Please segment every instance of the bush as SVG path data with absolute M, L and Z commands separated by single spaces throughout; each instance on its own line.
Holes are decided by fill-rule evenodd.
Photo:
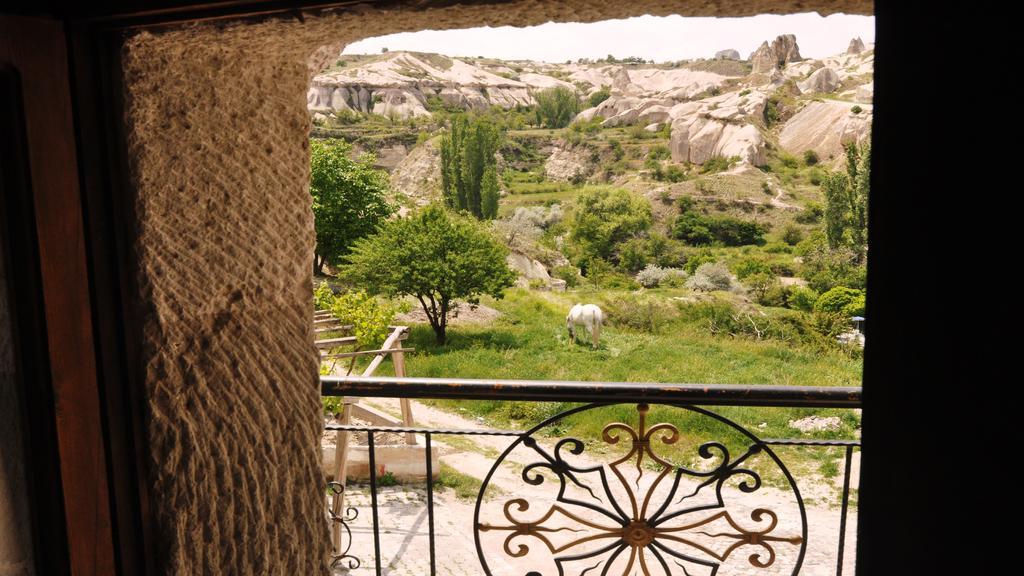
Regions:
M 859 114 L 863 110 L 859 105 L 855 105 L 849 110 L 854 114 Z
M 379 347 L 385 340 L 389 332 L 388 327 L 392 324 L 396 311 L 394 307 L 360 290 L 345 293 L 336 297 L 331 307 L 332 313 L 344 324 L 353 326 L 352 332 L 360 349 L 374 349 Z
M 700 170 L 701 173 L 714 173 L 724 171 L 730 168 L 734 164 L 739 161 L 739 157 L 734 156 L 727 158 L 720 156 L 714 156 L 703 163 Z
M 713 253 L 707 249 L 703 249 L 689 256 L 685 262 L 684 269 L 688 274 L 693 275 L 698 267 L 706 263 L 713 263 L 717 261 Z
M 857 315 L 862 315 L 864 311 L 864 291 L 838 286 L 822 294 L 817 300 L 814 305 L 814 311 L 819 312 L 840 313 L 848 318 Z
M 613 300 L 604 304 L 603 309 L 607 312 L 609 323 L 614 326 L 628 328 L 649 333 L 657 333 L 667 320 L 675 315 L 675 310 L 662 300 L 648 297 L 639 297 L 632 294 L 617 297 Z
M 764 235 L 767 231 L 767 226 L 758 223 L 729 216 L 707 216 L 692 211 L 682 213 L 677 219 L 673 231 L 675 236 L 691 245 L 699 246 L 712 244 L 716 242 L 726 246 L 761 245 L 765 244 Z
M 566 283 L 567 288 L 574 288 L 580 285 L 582 281 L 582 277 L 576 267 L 569 265 L 561 265 L 554 267 L 551 271 L 551 275 L 556 278 L 564 280 Z
M 791 224 L 784 229 L 782 236 L 782 240 L 787 244 L 791 246 L 797 245 L 804 237 L 802 230 Z
M 648 159 L 660 160 L 664 159 L 669 158 L 670 152 L 667 146 L 659 144 L 651 148 L 648 154 Z
M 686 283 L 686 287 L 696 291 L 702 291 L 706 292 L 715 291 L 729 291 L 733 286 L 732 275 L 724 265 L 719 263 L 706 263 L 700 265 Z
M 809 166 L 815 165 L 819 162 L 819 158 L 816 152 L 811 149 L 807 149 L 804 154 L 804 163 Z
M 646 199 L 621 189 L 598 188 L 593 190 L 585 191 L 577 195 L 572 219 L 569 223 L 569 238 L 572 256 L 578 265 L 595 258 L 616 262 L 616 248 L 625 241 L 644 232 L 651 226 L 652 214 L 650 203 Z
M 625 152 L 620 141 L 617 139 L 611 139 L 608 141 L 609 149 L 611 150 L 613 158 L 616 162 L 622 160 L 625 155 Z
M 826 175 L 820 168 L 815 168 L 810 170 L 808 174 L 808 179 L 810 183 L 816 186 L 821 185 L 824 180 Z
M 653 264 L 649 264 L 637 274 L 636 279 L 638 283 L 646 288 L 652 288 L 661 286 L 665 286 L 669 287 L 674 286 L 684 285 L 686 280 L 689 276 L 685 270 L 677 268 L 663 268 Z
M 820 221 L 824 213 L 824 208 L 818 203 L 811 202 L 806 205 L 804 210 L 797 214 L 795 219 L 798 223 L 807 224 L 814 224 Z
M 749 276 L 760 273 L 771 274 L 771 269 L 767 263 L 760 259 L 752 257 L 747 257 L 737 262 L 732 268 L 738 278 L 745 279 Z
M 819 297 L 819 293 L 807 287 L 799 286 L 794 286 L 790 288 L 787 300 L 787 306 L 793 309 L 808 312 L 812 311 L 815 303 Z
M 598 90 L 590 95 L 587 100 L 588 106 L 592 108 L 597 106 L 610 97 L 610 90 L 608 86 L 603 86 Z
M 334 293 L 326 281 L 322 281 L 314 291 L 314 299 L 315 309 L 320 310 L 329 310 L 333 304 L 334 298 Z
M 743 283 L 754 296 L 759 303 L 766 305 L 764 301 L 770 289 L 780 284 L 775 276 L 768 272 L 759 271 L 748 275 L 745 279 Z
M 568 126 L 579 110 L 579 102 L 575 93 L 567 88 L 563 87 L 555 87 L 540 91 L 535 96 L 537 104 L 535 110 L 538 124 L 548 128 L 562 128 Z

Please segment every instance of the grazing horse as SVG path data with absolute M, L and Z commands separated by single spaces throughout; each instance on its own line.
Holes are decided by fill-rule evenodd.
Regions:
M 575 343 L 576 337 L 574 327 L 578 325 L 582 325 L 591 337 L 593 349 L 598 349 L 601 328 L 603 317 L 603 313 L 598 306 L 591 304 L 580 304 L 576 303 L 571 309 L 566 318 L 566 323 L 570 339 Z

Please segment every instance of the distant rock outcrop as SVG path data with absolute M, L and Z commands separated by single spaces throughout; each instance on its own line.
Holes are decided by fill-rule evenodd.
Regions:
M 870 105 L 857 106 L 861 110 L 855 113 L 854 104 L 832 100 L 810 102 L 785 123 L 779 135 L 779 145 L 788 152 L 795 154 L 801 154 L 807 150 L 814 150 L 823 161 L 830 159 L 837 161 L 843 157 L 844 146 L 851 142 L 862 142 L 870 135 L 872 112 Z
M 407 197 L 417 206 L 423 206 L 440 197 L 441 180 L 440 165 L 440 152 L 434 139 L 414 147 L 410 153 L 394 167 L 390 175 L 391 187 L 397 192 Z
M 715 59 L 723 59 L 740 60 L 741 57 L 739 52 L 734 49 L 725 49 L 727 50 L 722 50 L 715 53 Z
M 777 36 L 770 46 L 766 40 L 761 46 L 751 54 L 750 59 L 753 74 L 769 73 L 774 70 L 783 68 L 790 63 L 802 61 L 795 35 L 787 34 Z
M 767 94 L 754 90 L 742 96 L 735 92 L 699 101 L 682 103 L 673 107 L 669 113 L 673 119 L 671 132 L 670 147 L 673 161 L 701 164 L 716 156 L 727 157 L 738 156 L 742 161 L 757 166 L 764 165 L 766 161 L 764 138 L 752 121 L 763 115 Z
M 577 178 L 589 176 L 593 166 L 588 162 L 588 155 L 582 150 L 558 146 L 544 164 L 545 177 L 552 181 L 569 181 Z
M 853 55 L 862 53 L 866 48 L 861 38 L 857 37 L 851 40 L 846 52 L 848 54 Z
M 840 77 L 836 71 L 826 66 L 815 71 L 805 80 L 799 83 L 798 86 L 802 93 L 812 93 L 816 92 L 823 93 L 830 93 L 836 90 L 840 83 Z

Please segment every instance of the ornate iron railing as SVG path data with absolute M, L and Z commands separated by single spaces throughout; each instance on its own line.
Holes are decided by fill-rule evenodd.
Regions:
M 734 573 L 799 574 L 804 565 L 809 533 L 806 505 L 794 477 L 773 448 L 782 446 L 843 447 L 844 470 L 835 574 L 842 575 L 853 456 L 857 440 L 764 439 L 705 406 L 856 408 L 861 406 L 861 388 L 759 386 L 398 378 L 322 377 L 323 396 L 584 402 L 525 431 L 442 429 L 329 424 L 328 429 L 367 433 L 375 574 L 382 574 L 375 435 L 383 433 L 414 433 L 424 438 L 430 574 L 437 574 L 432 440 L 437 436 L 460 435 L 509 436 L 512 442 L 493 463 L 476 497 L 472 530 L 482 573 L 492 575 L 497 561 L 505 573 L 532 575 L 714 575 Z M 592 450 L 578 438 L 560 438 L 559 422 L 584 411 L 631 403 L 623 421 L 607 422 Z M 731 439 L 686 446 L 685 431 L 671 423 L 653 422 L 652 407 L 670 406 L 697 428 L 720 431 Z M 497 474 L 505 475 L 505 486 L 516 485 L 511 497 L 484 499 Z M 351 554 L 351 540 L 335 559 L 337 565 L 354 570 L 363 563 Z M 330 521 L 342 525 L 347 535 L 357 510 L 350 508 L 343 514 L 330 514 Z M 760 494 L 767 475 L 773 477 L 777 496 L 768 507 Z M 507 463 L 514 452 L 519 463 L 533 458 L 513 473 Z M 332 483 L 331 493 L 342 494 L 343 486 Z

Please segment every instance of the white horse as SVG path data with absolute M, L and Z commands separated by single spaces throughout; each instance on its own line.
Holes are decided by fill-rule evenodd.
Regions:
M 590 336 L 592 341 L 592 345 L 594 349 L 598 349 L 601 328 L 603 317 L 603 313 L 597 305 L 591 304 L 580 304 L 576 303 L 571 309 L 566 318 L 566 323 L 570 339 L 575 343 L 576 337 L 574 327 L 578 325 L 582 325 Z

